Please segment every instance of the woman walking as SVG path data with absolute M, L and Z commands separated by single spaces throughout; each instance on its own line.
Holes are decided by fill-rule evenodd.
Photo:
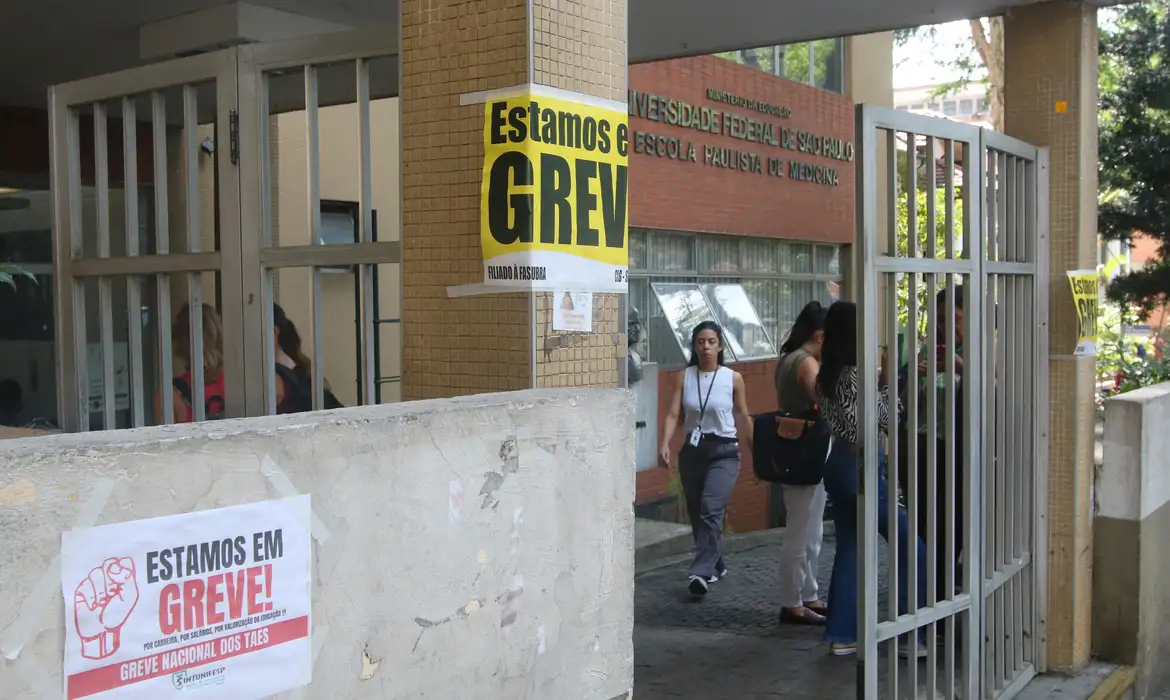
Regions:
M 785 510 L 785 534 L 781 558 L 780 596 L 781 600 L 780 623 L 802 625 L 825 625 L 826 606 L 820 601 L 817 577 L 819 556 L 823 534 L 823 523 L 826 495 L 822 480 L 823 470 L 818 469 L 815 474 L 806 475 L 796 483 L 783 482 L 782 493 Z M 818 301 L 808 303 L 798 316 L 781 352 L 775 375 L 775 383 L 780 411 L 789 416 L 800 418 L 814 416 L 816 408 L 816 382 L 824 337 L 824 323 L 826 312 Z M 819 428 L 815 423 L 805 423 L 807 430 Z M 827 455 L 821 450 L 821 462 Z
M 821 367 L 817 378 L 818 404 L 834 438 L 826 466 L 824 482 L 828 496 L 833 502 L 836 542 L 825 637 L 834 656 L 856 653 L 858 583 L 857 568 L 858 487 L 862 462 L 857 421 L 859 394 L 857 358 L 857 329 L 856 306 L 850 302 L 836 302 L 830 307 L 825 320 Z M 898 600 L 900 613 L 906 610 L 908 555 L 908 524 L 905 510 L 899 506 L 897 513 L 898 561 Z M 884 452 L 878 448 L 878 529 L 881 536 L 889 540 L 887 509 L 888 490 L 884 472 Z M 882 363 L 882 373 L 879 379 L 878 429 L 882 434 L 886 433 L 891 420 L 888 416 L 888 388 Z M 918 538 L 917 607 L 922 607 L 925 600 L 925 547 Z M 925 656 L 925 648 L 919 641 L 913 653 L 918 658 Z M 910 656 L 909 647 L 900 645 L 899 651 L 902 656 Z
M 688 589 L 693 596 L 706 596 L 708 588 L 727 572 L 722 551 L 722 534 L 724 515 L 740 469 L 739 420 L 750 451 L 751 418 L 747 408 L 744 383 L 740 374 L 724 366 L 723 337 L 720 325 L 708 320 L 693 329 L 689 362 L 674 392 L 661 443 L 660 459 L 669 468 L 671 460 L 671 443 L 678 425 L 683 424 L 683 445 L 679 455 L 679 473 L 697 551 L 689 570 Z

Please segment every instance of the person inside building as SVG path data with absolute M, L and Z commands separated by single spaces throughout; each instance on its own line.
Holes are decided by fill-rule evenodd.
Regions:
M 312 384 L 313 369 L 311 361 L 302 350 L 302 343 L 299 331 L 279 304 L 273 304 L 275 370 L 277 375 L 276 390 L 277 412 L 281 414 L 313 411 Z M 323 379 L 324 389 L 324 404 L 320 407 L 325 410 L 344 406 L 332 392 L 328 381 Z
M 826 607 L 820 599 L 817 579 L 818 563 L 823 533 L 823 522 L 826 498 L 823 482 L 823 460 L 826 455 L 822 449 L 819 467 L 814 473 L 794 473 L 781 487 L 785 511 L 785 534 L 781 559 L 780 599 L 781 604 L 780 623 L 824 626 Z M 806 305 L 797 317 L 781 352 L 775 375 L 775 384 L 780 412 L 793 417 L 816 417 L 816 381 L 824 336 L 824 322 L 826 311 L 818 301 Z M 806 434 L 800 439 L 808 439 L 807 431 L 820 428 L 816 423 L 805 423 Z
M 671 443 L 678 425 L 683 426 L 683 446 L 678 456 L 679 473 L 696 548 L 688 578 L 688 590 L 694 597 L 706 596 L 710 585 L 727 574 L 722 548 L 723 519 L 740 469 L 740 434 L 750 452 L 752 420 L 747 407 L 745 386 L 742 376 L 724 365 L 724 339 L 721 327 L 713 321 L 705 321 L 693 328 L 689 361 L 676 386 L 665 423 L 660 452 L 661 461 L 669 468 L 671 460 Z
M 947 463 L 946 390 L 946 373 L 949 358 L 954 357 L 954 467 L 956 476 L 962 472 L 964 400 L 961 376 L 964 366 L 963 354 L 964 286 L 956 285 L 938 292 L 935 299 L 938 325 L 938 345 L 934 348 L 923 346 L 918 355 L 917 373 L 919 389 L 917 426 L 905 426 L 898 456 L 899 480 L 904 494 L 910 495 L 909 451 L 905 446 L 912 433 L 917 443 L 916 518 L 919 536 L 925 538 L 929 525 L 929 455 L 932 450 L 935 456 L 935 545 L 937 559 L 935 590 L 936 599 L 951 598 L 945 586 L 948 575 L 958 577 L 945 563 L 947 546 L 946 525 L 950 518 L 954 524 L 954 562 L 957 566 L 964 534 L 961 506 L 963 497 L 962 478 L 954 479 L 954 505 L 947 498 L 950 479 Z M 930 434 L 927 397 L 929 363 L 935 363 L 937 374 L 935 390 L 937 398 L 937 410 L 934 435 Z M 947 347 L 947 328 L 953 324 L 947 316 L 947 289 L 954 289 L 954 317 L 953 321 L 955 345 L 953 352 Z M 908 381 L 908 367 L 902 366 L 898 383 L 904 392 Z
M 831 578 L 825 638 L 833 655 L 844 655 L 856 653 L 858 589 L 858 572 L 857 509 L 862 462 L 858 417 L 859 383 L 857 361 L 857 316 L 855 303 L 839 301 L 833 304 L 826 315 L 821 364 L 817 379 L 817 392 L 819 408 L 833 435 L 833 443 L 825 469 L 824 483 L 828 498 L 832 501 L 836 538 L 836 550 Z M 899 505 L 897 512 L 898 562 L 898 599 L 900 613 L 907 608 L 908 523 L 904 509 Z M 882 537 L 889 539 L 889 519 L 886 514 L 889 495 L 884 474 L 884 451 L 878 448 L 878 530 Z M 878 429 L 883 435 L 888 431 L 888 389 L 883 362 L 879 378 Z M 914 543 L 918 550 L 918 608 L 923 605 L 925 598 L 925 547 L 920 538 Z M 925 648 L 919 639 L 914 654 L 918 657 L 925 656 Z M 899 651 L 904 657 L 911 653 L 907 645 L 900 645 Z
M 223 355 L 222 324 L 218 313 L 211 305 L 201 304 L 202 346 L 203 388 L 204 418 L 208 420 L 223 418 L 225 409 L 225 390 L 223 372 Z M 193 421 L 195 415 L 192 382 L 193 355 L 190 329 L 191 309 L 189 304 L 185 304 L 179 312 L 172 326 L 172 333 L 174 354 L 183 364 L 183 372 L 173 378 L 171 397 L 174 408 L 174 421 L 180 423 Z M 159 423 L 164 421 L 160 398 L 156 411 Z

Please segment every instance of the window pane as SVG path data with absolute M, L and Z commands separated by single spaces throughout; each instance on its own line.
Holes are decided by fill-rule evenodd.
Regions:
M 676 339 L 677 347 L 685 360 L 689 359 L 691 334 L 695 326 L 704 321 L 716 321 L 715 317 L 702 292 L 697 284 L 676 284 L 654 283 L 652 288 L 665 317 Z M 735 356 L 732 348 L 724 347 L 726 360 L 734 360 Z
M 719 274 L 724 275 L 740 273 L 740 237 L 722 236 L 702 236 L 698 238 L 699 256 L 699 271 L 704 274 Z
M 774 68 L 774 54 L 772 46 L 719 53 L 715 56 L 743 65 L 772 73 Z
M 781 47 L 782 51 L 783 70 L 781 75 L 797 82 L 810 83 L 809 43 L 801 43 Z
M 788 274 L 811 274 L 813 270 L 812 265 L 812 248 L 811 244 L 795 243 L 784 243 L 781 261 L 781 272 Z
M 813 43 L 813 58 L 814 62 L 813 83 L 816 87 L 832 92 L 841 93 L 843 89 L 843 40 L 839 38 L 820 40 Z
M 822 246 L 817 246 L 815 250 L 816 255 L 815 264 L 815 273 L 819 275 L 840 275 L 840 251 L 838 247 Z
M 640 230 L 630 229 L 629 254 L 629 267 L 631 272 L 636 271 L 644 271 L 647 266 L 647 232 Z
M 973 101 L 968 99 L 969 100 L 961 100 L 959 103 L 959 110 L 960 114 L 965 115 L 970 115 L 974 113 L 974 105 Z
M 956 113 L 956 101 L 947 101 L 943 103 L 943 111 L 944 115 L 950 116 L 954 116 Z
M 647 232 L 647 240 L 646 253 L 647 257 L 645 269 L 654 272 L 686 272 L 695 270 L 694 251 L 694 240 L 692 236 L 668 233 L 659 231 Z
M 769 274 L 778 274 L 781 269 L 781 255 L 782 247 L 779 241 L 757 238 L 746 238 L 743 242 L 743 254 L 742 267 L 744 272 L 756 274 L 764 273 Z
M 727 343 L 731 345 L 738 360 L 762 359 L 776 356 L 776 350 L 758 316 L 743 287 L 738 284 L 709 284 L 703 286 L 703 290 L 717 318 L 723 327 Z

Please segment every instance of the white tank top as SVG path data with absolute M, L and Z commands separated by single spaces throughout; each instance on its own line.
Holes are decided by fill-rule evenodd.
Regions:
M 701 433 L 733 439 L 737 437 L 734 414 L 733 381 L 734 371 L 725 367 L 720 367 L 714 372 L 700 372 L 696 366 L 690 366 L 685 369 L 683 377 L 683 406 L 685 414 L 684 422 L 685 434 L 689 436 L 696 426 L 700 426 L 701 414 Z

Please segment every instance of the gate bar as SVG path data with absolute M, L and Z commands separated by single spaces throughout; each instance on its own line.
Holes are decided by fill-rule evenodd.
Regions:
M 110 208 L 107 107 L 103 102 L 96 102 L 92 104 L 94 133 L 97 224 L 97 254 L 99 258 L 108 258 L 110 254 Z M 112 280 L 108 277 L 98 277 L 99 330 L 103 407 L 103 429 L 108 430 L 116 428 L 116 411 L 114 381 L 114 357 Z
M 186 247 L 188 253 L 199 253 L 201 248 L 200 187 L 198 165 L 199 149 L 197 103 L 196 89 L 189 84 L 182 87 L 183 111 L 183 166 L 186 224 Z M 189 316 L 188 369 L 191 378 L 192 400 L 192 418 L 196 422 L 205 420 L 204 361 L 202 310 L 202 274 L 190 271 L 187 275 Z M 169 393 L 165 390 L 171 381 L 168 377 L 167 383 L 163 385 L 164 397 Z
M 318 90 L 318 71 L 316 65 L 306 64 L 304 71 L 307 171 L 306 175 L 308 216 L 310 245 L 319 247 L 321 232 L 320 195 L 319 109 Z M 310 333 L 313 343 L 311 380 L 313 409 L 318 410 L 324 407 L 323 385 L 322 348 L 321 290 L 320 268 L 315 265 L 311 268 L 311 294 Z
M 937 583 L 938 560 L 937 503 L 938 498 L 937 449 L 928 449 L 926 454 L 927 468 L 926 486 L 927 522 L 925 537 L 927 555 L 926 572 L 926 603 L 929 608 L 938 605 L 940 598 Z M 938 216 L 936 199 L 938 191 L 936 162 L 934 157 L 936 142 L 935 136 L 926 136 L 925 152 L 929 161 L 926 168 L 927 238 L 927 259 L 935 259 L 938 254 L 937 234 Z M 932 621 L 927 628 L 927 698 L 935 698 L 938 691 L 938 624 Z M 927 412 L 926 430 L 928 435 L 938 436 L 937 362 L 927 362 L 926 385 L 931 389 L 926 392 Z M 926 345 L 928 349 L 937 347 L 937 328 L 936 273 L 924 274 L 928 304 L 926 310 Z M 942 141 L 948 149 L 953 148 L 952 141 Z M 946 690 L 953 695 L 953 687 Z
M 863 398 L 877 396 L 877 350 L 869 340 L 877 337 L 877 269 L 873 263 L 877 258 L 877 241 L 878 229 L 877 210 L 864 187 L 857 187 L 856 192 L 857 229 L 858 244 L 854 246 L 854 266 L 860 279 L 856 292 L 860 317 L 857 340 L 859 395 Z M 870 700 L 866 695 L 867 688 L 878 688 L 877 581 L 865 574 L 878 569 L 878 535 L 876 527 L 862 526 L 858 550 L 858 568 L 861 573 L 858 630 L 857 686 L 859 700 Z M 876 494 L 878 481 L 878 434 L 868 427 L 877 424 L 877 406 L 875 401 L 862 400 L 858 410 L 857 423 L 862 447 L 861 472 L 859 476 L 858 523 L 877 523 L 878 513 L 875 499 L 866 498 L 866 494 Z M 863 104 L 856 107 L 855 132 L 860 142 L 857 151 L 857 169 L 863 182 L 877 183 L 877 125 L 870 108 Z
M 156 91 L 151 94 L 153 136 L 153 169 L 155 208 L 155 253 L 159 256 L 166 256 L 169 252 L 169 205 L 166 175 L 168 171 L 166 107 L 165 94 L 161 91 Z M 155 275 L 157 300 L 155 324 L 159 348 L 159 386 L 162 424 L 174 424 L 174 408 L 167 388 L 171 385 L 173 373 L 173 353 L 171 329 L 171 292 L 168 274 L 160 272 Z
M 123 177 L 125 217 L 125 255 L 131 258 L 139 256 L 139 218 L 137 152 L 137 121 L 135 100 L 130 97 L 123 97 L 122 104 L 123 143 Z M 126 280 L 127 290 L 127 328 L 129 387 L 130 391 L 131 427 L 140 427 L 145 425 L 142 322 L 142 279 L 137 276 L 128 276 Z
M 359 185 L 359 243 L 368 244 L 373 242 L 372 195 L 370 77 L 369 62 L 363 58 L 357 58 L 355 67 L 357 90 Z M 377 267 L 373 264 L 361 264 L 355 282 L 359 286 L 360 298 L 358 311 L 361 323 L 358 339 L 362 382 L 360 396 L 361 403 L 375 404 L 376 365 L 374 337 L 379 331 L 376 325 L 377 305 L 375 301 Z

